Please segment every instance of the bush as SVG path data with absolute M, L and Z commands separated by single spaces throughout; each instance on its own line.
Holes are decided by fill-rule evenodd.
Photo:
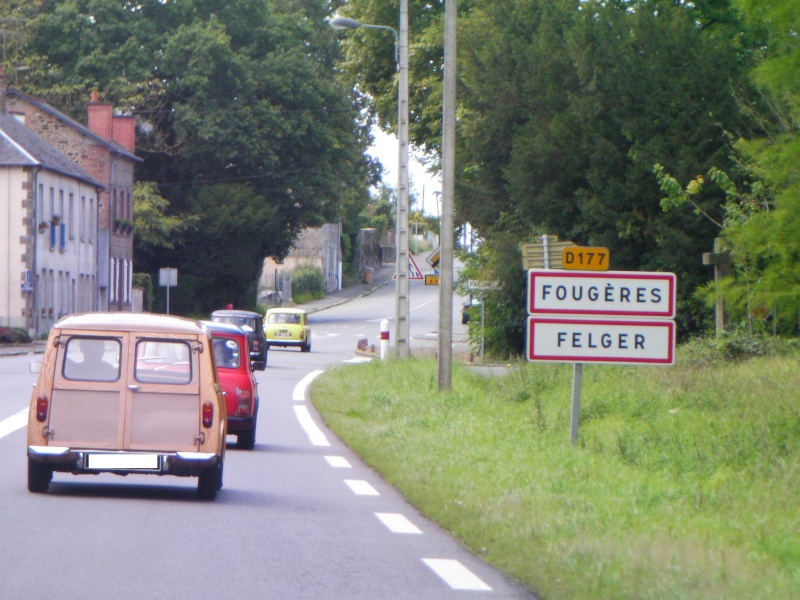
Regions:
M 312 264 L 305 265 L 301 265 L 292 270 L 292 294 L 297 302 L 301 301 L 298 299 L 316 299 L 324 297 L 324 277 L 322 269 Z
M 12 328 L 0 327 L 0 343 L 7 344 L 21 344 L 30 343 L 32 340 L 29 334 L 24 329 L 18 328 Z
M 713 363 L 723 361 L 739 361 L 761 356 L 780 356 L 790 354 L 800 349 L 800 339 L 794 338 L 784 338 L 741 330 L 733 332 L 723 332 L 719 335 L 711 335 L 707 337 L 693 339 L 682 346 L 687 357 L 700 363 Z

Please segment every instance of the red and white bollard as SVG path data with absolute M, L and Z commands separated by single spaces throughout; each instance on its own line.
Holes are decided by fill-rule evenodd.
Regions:
M 388 319 L 383 319 L 380 324 L 380 356 L 381 360 L 387 359 L 389 355 L 389 323 Z

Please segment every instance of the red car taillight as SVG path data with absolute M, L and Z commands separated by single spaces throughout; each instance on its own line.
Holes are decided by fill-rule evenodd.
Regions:
M 37 398 L 36 409 L 36 417 L 38 422 L 42 422 L 46 421 L 48 412 L 48 400 L 46 396 L 40 396 Z
M 251 393 L 246 390 L 242 390 L 237 387 L 236 391 L 238 399 L 238 412 L 239 416 L 245 416 L 249 415 L 251 406 Z
M 210 428 L 213 422 L 213 417 L 214 413 L 213 404 L 210 402 L 204 402 L 202 406 L 202 423 L 205 428 Z

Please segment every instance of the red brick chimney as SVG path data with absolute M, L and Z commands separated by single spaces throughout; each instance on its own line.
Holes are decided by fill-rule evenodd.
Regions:
M 112 140 L 113 131 L 112 124 L 112 104 L 99 102 L 97 89 L 92 91 L 91 101 L 88 106 L 88 126 L 91 131 L 99 135 L 107 140 Z
M 134 116 L 114 115 L 112 119 L 112 127 L 113 141 L 130 151 L 132 154 L 135 150 L 135 121 Z

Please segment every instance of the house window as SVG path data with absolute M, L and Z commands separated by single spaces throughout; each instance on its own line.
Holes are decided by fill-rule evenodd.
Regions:
M 87 216 L 86 211 L 86 197 L 81 195 L 79 230 L 80 228 L 80 237 L 81 241 L 86 241 Z
M 96 219 L 95 204 L 95 198 L 91 196 L 89 200 L 89 204 L 88 227 L 89 225 L 88 238 L 91 244 L 94 242 Z
M 74 241 L 75 237 L 75 224 L 74 226 L 75 217 L 74 194 L 70 192 L 69 197 L 69 208 L 68 219 L 69 239 Z
M 49 214 L 48 216 L 51 220 L 55 212 L 55 190 L 52 186 L 50 189 Z M 48 219 L 43 219 L 46 220 Z
M 38 194 L 38 213 L 40 221 L 45 221 L 44 214 L 44 185 L 39 183 Z

